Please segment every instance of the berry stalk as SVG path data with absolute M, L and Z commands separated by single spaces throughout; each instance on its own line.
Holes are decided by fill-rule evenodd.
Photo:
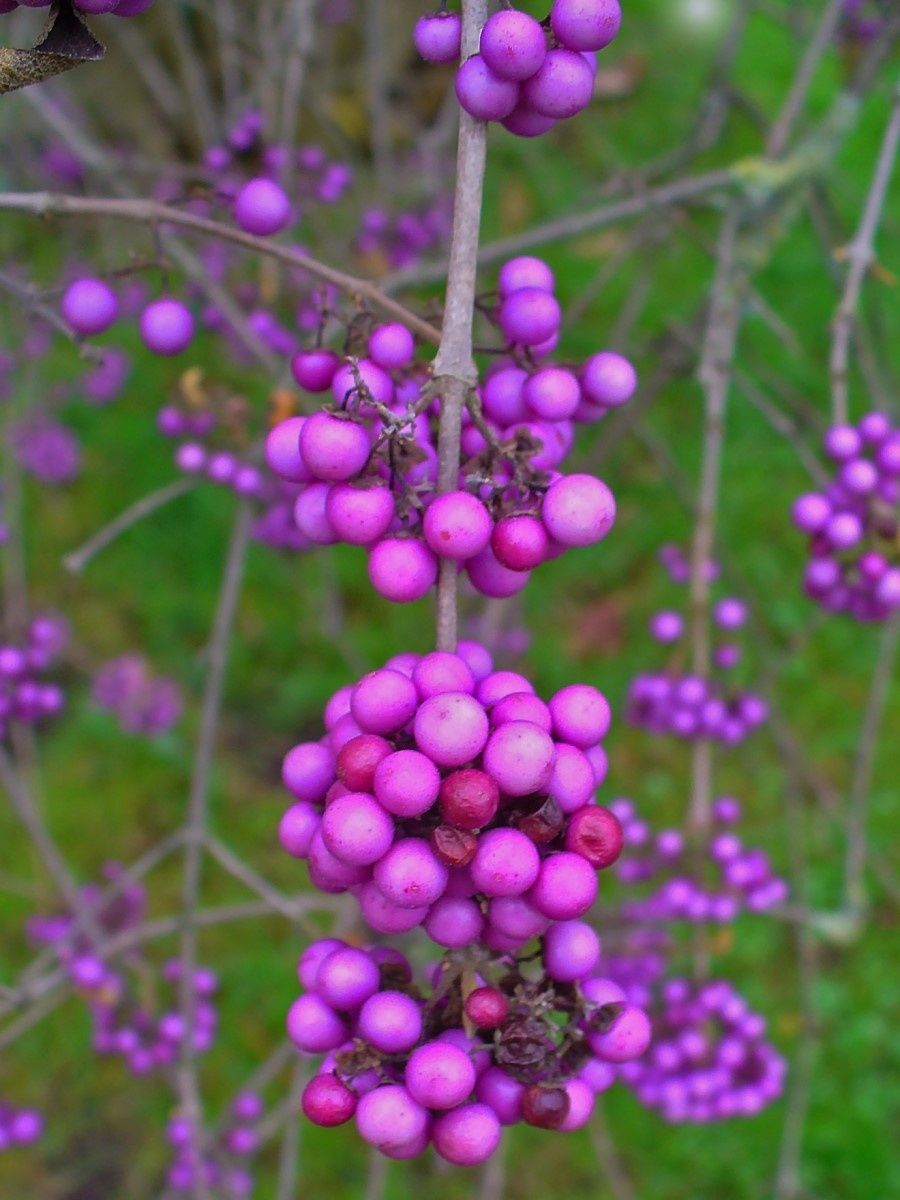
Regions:
M 486 124 L 461 109 L 459 130 L 451 244 L 441 339 L 433 366 L 435 390 L 441 402 L 438 442 L 439 466 L 438 495 L 458 488 L 462 412 L 468 391 L 478 380 L 473 354 L 472 337 L 483 183 L 486 157 Z M 447 558 L 441 560 L 436 609 L 436 645 L 438 650 L 455 651 L 457 636 L 457 563 Z M 462 0 L 462 60 L 478 51 L 481 30 L 487 17 L 486 0 Z

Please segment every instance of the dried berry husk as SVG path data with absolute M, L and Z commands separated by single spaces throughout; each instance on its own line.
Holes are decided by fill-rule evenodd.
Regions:
M 448 825 L 440 825 L 431 832 L 431 843 L 436 855 L 445 865 L 455 868 L 463 867 L 469 864 L 475 856 L 478 840 L 475 834 L 464 830 L 460 830 Z

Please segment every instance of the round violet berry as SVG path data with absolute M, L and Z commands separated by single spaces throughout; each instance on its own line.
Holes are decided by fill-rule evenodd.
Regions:
M 421 699 L 447 692 L 459 692 L 474 693 L 476 684 L 475 678 L 471 670 L 464 660 L 454 653 L 435 651 L 424 656 L 413 669 L 412 678 Z
M 89 277 L 77 280 L 68 286 L 62 298 L 61 309 L 63 317 L 75 333 L 81 336 L 95 335 L 103 332 L 113 324 L 118 314 L 118 303 L 115 293 L 104 281 L 96 278 Z
M 591 1033 L 588 1039 L 592 1051 L 607 1062 L 622 1063 L 636 1058 L 644 1053 L 650 1043 L 652 1031 L 649 1019 L 643 1010 L 633 1005 L 625 1005 L 614 1020 L 610 1028 L 603 1033 Z
M 310 1053 L 320 1053 L 334 1049 L 347 1040 L 349 1030 L 337 1013 L 316 994 L 307 994 L 295 999 L 287 1014 L 287 1033 L 300 1050 Z
M 391 817 L 372 796 L 362 793 L 351 793 L 335 800 L 327 807 L 322 818 L 321 833 L 326 847 L 340 861 L 351 866 L 364 866 L 373 864 L 383 857 L 393 842 L 394 823 Z
M 519 96 L 519 87 L 515 82 L 501 78 L 492 72 L 481 55 L 477 54 L 467 59 L 458 70 L 455 82 L 456 95 L 461 107 L 478 121 L 499 121 L 508 116 L 516 106 Z
M 408 1091 L 415 1100 L 426 1108 L 434 1110 L 443 1110 L 455 1108 L 470 1096 L 475 1086 L 476 1074 L 472 1060 L 463 1050 L 448 1042 L 432 1041 L 419 1046 L 412 1052 L 405 1068 L 404 1079 Z
M 381 668 L 362 677 L 356 685 L 351 696 L 351 714 L 362 729 L 369 733 L 388 734 L 400 729 L 412 719 L 418 706 L 418 695 L 415 685 L 409 677 L 396 670 Z
M 382 596 L 396 603 L 409 603 L 422 598 L 436 583 L 438 572 L 438 561 L 430 549 L 419 539 L 405 537 L 384 538 L 373 546 L 368 556 L 368 574 L 373 587 Z
M 440 767 L 458 767 L 473 760 L 482 751 L 488 738 L 489 726 L 487 715 L 482 705 L 470 694 L 459 692 L 446 692 L 429 698 L 422 703 L 415 715 L 413 730 L 416 743 L 420 751 L 427 755 Z
M 572 416 L 581 402 L 581 388 L 577 379 L 572 372 L 564 368 L 553 366 L 548 366 L 540 369 L 529 376 L 523 388 L 523 397 L 528 407 L 536 416 L 549 420 L 563 420 Z
M 469 867 L 473 882 L 479 891 L 490 897 L 504 897 L 520 895 L 528 890 L 537 878 L 540 867 L 540 858 L 534 843 L 524 834 L 516 830 L 498 827 L 479 836 L 476 854 Z
M 601 51 L 612 42 L 618 33 L 621 23 L 621 11 L 619 0 L 554 0 L 550 12 L 551 29 L 560 43 L 568 49 L 576 51 Z
M 549 538 L 545 528 L 540 520 L 530 515 L 516 515 L 501 519 L 494 527 L 491 539 L 491 548 L 497 560 L 502 566 L 514 571 L 528 571 L 540 565 L 547 557 L 549 546 Z
M 300 801 L 288 808 L 284 813 L 279 824 L 279 843 L 286 852 L 295 858 L 307 858 L 313 837 L 319 828 L 321 818 L 318 812 L 308 802 Z
M 413 1099 L 405 1087 L 396 1084 L 378 1087 L 361 1098 L 356 1109 L 356 1125 L 361 1137 L 367 1142 L 383 1152 L 397 1151 L 421 1137 L 427 1129 L 428 1117 L 426 1110 Z
M 586 750 L 601 741 L 609 730 L 611 718 L 610 706 L 604 695 L 598 689 L 586 684 L 571 684 L 561 689 L 552 696 L 549 702 L 554 736 L 581 749 Z
M 246 232 L 258 236 L 272 235 L 284 229 L 292 219 L 291 203 L 284 189 L 272 179 L 261 177 L 248 181 L 237 193 L 234 203 L 234 217 L 239 227 Z
M 328 521 L 340 541 L 355 545 L 366 546 L 375 543 L 387 533 L 393 521 L 395 513 L 394 500 L 388 488 L 381 484 L 370 486 L 359 486 L 348 484 L 337 484 L 329 490 L 325 505 L 325 510 Z
M 443 894 L 448 882 L 448 870 L 434 853 L 428 843 L 417 837 L 409 837 L 397 840 L 375 867 L 373 879 L 375 884 L 388 901 L 402 908 L 418 908 L 432 904 Z
M 587 106 L 593 94 L 594 77 L 590 67 L 580 53 L 567 49 L 553 49 L 548 52 L 539 70 L 522 85 L 522 99 L 527 106 L 546 118 L 565 119 L 575 115 Z
M 504 129 L 517 136 L 528 138 L 538 137 L 546 133 L 557 124 L 556 119 L 539 113 L 521 100 L 508 116 L 503 119 L 501 123 Z M 548 343 L 538 343 L 532 350 L 533 355 L 538 356 L 538 350 Z
M 544 497 L 541 510 L 541 519 L 551 537 L 563 546 L 587 546 L 600 541 L 606 536 L 614 523 L 616 508 L 614 497 L 605 483 L 593 476 L 585 474 L 574 474 L 554 480 Z
M 321 1074 L 314 1077 L 305 1087 L 301 1099 L 301 1107 L 304 1114 L 309 1120 L 320 1126 L 331 1127 L 343 1124 L 353 1116 L 357 1107 L 357 1097 L 335 1074 Z
M 536 345 L 555 334 L 559 329 L 561 322 L 561 310 L 558 302 L 553 295 L 540 288 L 529 287 L 516 290 L 501 301 L 498 317 L 501 329 L 510 342 L 526 346 Z
M 441 12 L 420 17 L 413 30 L 413 41 L 421 57 L 426 61 L 435 65 L 457 61 L 461 51 L 461 19 L 459 14 L 451 12 Z
M 139 323 L 141 337 L 149 350 L 163 357 L 175 356 L 185 350 L 194 336 L 195 325 L 193 316 L 184 304 L 174 298 L 161 298 L 148 305 L 142 312 Z
M 413 334 L 401 323 L 392 323 L 376 327 L 370 335 L 368 342 L 368 354 L 374 363 L 385 370 L 399 369 L 408 366 L 414 357 L 415 345 Z
M 336 372 L 340 364 L 340 359 L 332 351 L 325 349 L 303 350 L 294 355 L 291 361 L 291 372 L 298 385 L 308 391 L 316 394 L 325 392 L 330 388 Z
M 435 497 L 424 513 L 423 530 L 426 543 L 440 557 L 462 560 L 469 559 L 479 554 L 490 541 L 493 525 L 489 512 L 481 500 L 469 493 L 461 491 L 454 491 Z
M 538 70 L 544 60 L 547 51 L 545 34 L 539 22 L 521 11 L 512 9 L 498 11 L 490 16 L 481 31 L 479 48 L 482 57 L 492 72 L 500 78 L 517 82 L 525 81 Z
M 627 358 L 613 352 L 601 352 L 589 358 L 584 365 L 581 376 L 581 385 L 586 399 L 590 402 L 605 408 L 617 407 L 624 404 L 634 395 L 637 385 L 637 376 L 633 366 Z
M 435 1149 L 442 1158 L 456 1165 L 471 1166 L 485 1162 L 495 1151 L 500 1143 L 501 1129 L 499 1120 L 493 1109 L 486 1104 L 474 1103 L 461 1106 L 436 1118 L 432 1128 L 432 1138 Z
M 310 944 L 301 955 L 297 965 L 298 977 L 303 987 L 308 991 L 313 991 L 319 967 L 329 955 L 336 950 L 344 948 L 346 943 L 334 938 L 324 938 Z
M 282 780 L 287 789 L 298 799 L 314 804 L 320 804 L 336 776 L 334 759 L 329 749 L 320 743 L 314 742 L 296 744 L 286 755 L 282 764 Z
M 586 754 L 577 748 L 566 743 L 557 743 L 553 772 L 546 787 L 548 795 L 557 801 L 563 813 L 571 813 L 583 806 L 591 799 L 596 786 L 594 769 Z
M 446 948 L 462 948 L 479 940 L 483 929 L 484 921 L 480 907 L 471 899 L 464 897 L 449 897 L 445 895 L 433 904 L 424 923 L 425 930 L 430 938 L 437 944 Z
M 522 796 L 541 791 L 550 780 L 555 757 L 555 748 L 552 738 L 542 729 L 526 721 L 512 721 L 498 727 L 491 733 L 484 750 L 484 769 L 497 783 L 501 791 L 510 796 Z
M 592 906 L 597 894 L 597 878 L 593 867 L 579 854 L 566 851 L 554 854 L 542 861 L 538 877 L 526 898 L 540 912 L 550 920 L 571 920 L 584 914 Z
M 548 977 L 560 982 L 569 982 L 585 978 L 595 969 L 600 956 L 600 942 L 598 936 L 590 926 L 579 920 L 572 920 L 551 925 L 543 937 L 542 958 Z
M 380 762 L 374 771 L 373 790 L 376 798 L 385 809 L 399 817 L 407 818 L 419 816 L 431 808 L 437 798 L 441 784 L 440 773 L 432 760 L 424 754 L 414 750 L 404 749 L 389 755 Z
M 465 569 L 473 588 L 481 594 L 493 598 L 505 598 L 522 591 L 530 577 L 530 570 L 514 570 L 500 562 L 494 553 L 492 548 L 489 544 L 480 554 L 467 561 Z
M 389 1054 L 396 1054 L 410 1049 L 419 1041 L 422 1031 L 422 1016 L 420 1006 L 409 996 L 399 991 L 380 991 L 368 998 L 360 1010 L 357 1022 L 358 1035 L 376 1049 Z
M 476 1087 L 476 1095 L 479 1101 L 487 1105 L 494 1111 L 501 1125 L 513 1125 L 522 1121 L 522 1099 L 526 1086 L 496 1066 L 491 1066 L 480 1075 Z
M 305 420 L 300 432 L 300 453 L 306 465 L 315 478 L 327 481 L 344 481 L 359 473 L 368 460 L 371 449 L 368 433 L 364 427 L 351 419 L 326 412 L 318 412 Z
M 558 1127 L 561 1132 L 571 1132 L 584 1126 L 589 1121 L 594 1109 L 595 1093 L 585 1081 L 576 1078 L 568 1081 L 563 1085 L 569 1101 L 569 1107 L 566 1116 Z
M 338 1010 L 356 1009 L 380 989 L 380 973 L 377 966 L 364 951 L 348 946 L 336 950 L 323 960 L 316 975 L 315 992 L 331 1007 Z

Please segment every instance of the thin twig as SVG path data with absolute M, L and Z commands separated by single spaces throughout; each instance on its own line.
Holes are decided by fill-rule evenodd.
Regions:
M 850 342 L 862 285 L 868 270 L 874 260 L 874 240 L 882 212 L 900 141 L 900 86 L 895 91 L 893 106 L 879 153 L 858 229 L 846 252 L 848 267 L 842 295 L 834 317 L 829 369 L 831 382 L 833 421 L 844 424 L 848 420 L 849 402 L 849 387 L 848 370 Z
M 63 564 L 71 573 L 80 573 L 96 554 L 104 549 L 130 528 L 160 508 L 196 487 L 195 481 L 183 477 L 155 491 L 144 496 L 127 508 L 80 546 L 63 557 Z
M 75 217 L 94 216 L 123 220 L 149 226 L 174 226 L 190 230 L 200 235 L 236 244 L 254 252 L 306 271 L 351 296 L 368 301 L 376 308 L 404 323 L 423 340 L 436 345 L 441 339 L 440 331 L 388 295 L 374 284 L 322 263 L 293 247 L 245 233 L 235 227 L 154 201 L 100 197 L 82 197 L 44 192 L 27 193 L 0 193 L 0 210 L 18 211 L 44 217 L 49 216 Z
M 483 184 L 486 159 L 486 125 L 460 110 L 453 220 L 442 333 L 433 367 L 435 393 L 440 397 L 438 494 L 448 493 L 458 486 L 462 413 L 467 395 L 478 379 L 473 353 L 473 325 Z M 439 650 L 455 651 L 457 636 L 457 564 L 453 559 L 441 558 L 438 583 L 436 645 Z M 487 13 L 487 0 L 463 0 L 462 58 L 475 53 Z

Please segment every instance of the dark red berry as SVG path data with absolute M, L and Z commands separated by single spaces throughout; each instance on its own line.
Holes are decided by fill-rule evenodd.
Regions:
M 475 769 L 464 769 L 452 773 L 442 781 L 439 796 L 439 806 L 444 821 L 460 829 L 477 830 L 489 823 L 496 813 L 499 803 L 499 790 L 494 780 L 482 771 Z
M 553 797 L 549 797 L 533 812 L 519 817 L 515 822 L 516 827 L 536 844 L 541 845 L 551 842 L 562 832 L 565 822 L 564 814 L 558 802 Z
M 475 834 L 454 828 L 448 825 L 440 825 L 433 830 L 431 836 L 432 846 L 438 858 L 447 866 L 456 868 L 468 865 L 474 857 L 477 849 L 478 840 Z
M 595 805 L 588 805 L 577 810 L 570 816 L 566 832 L 565 845 L 568 850 L 580 854 L 597 870 L 610 866 L 620 855 L 624 839 L 622 827 L 617 817 L 609 809 Z
M 507 999 L 498 988 L 487 986 L 474 989 L 466 999 L 464 1006 L 465 1013 L 474 1026 L 481 1029 L 495 1029 L 503 1024 L 509 1014 L 509 1005 Z
M 360 734 L 347 742 L 338 753 L 336 763 L 338 778 L 352 791 L 372 792 L 375 768 L 381 761 L 394 751 L 394 747 L 386 739 L 374 734 Z
M 309 1120 L 321 1126 L 331 1127 L 343 1124 L 353 1116 L 357 1106 L 357 1097 L 335 1074 L 321 1074 L 314 1077 L 306 1086 L 302 1094 L 301 1103 L 302 1110 Z
M 568 1095 L 562 1087 L 549 1087 L 542 1085 L 531 1085 L 522 1095 L 522 1117 L 528 1123 L 539 1128 L 558 1129 L 568 1115 L 570 1104 Z

